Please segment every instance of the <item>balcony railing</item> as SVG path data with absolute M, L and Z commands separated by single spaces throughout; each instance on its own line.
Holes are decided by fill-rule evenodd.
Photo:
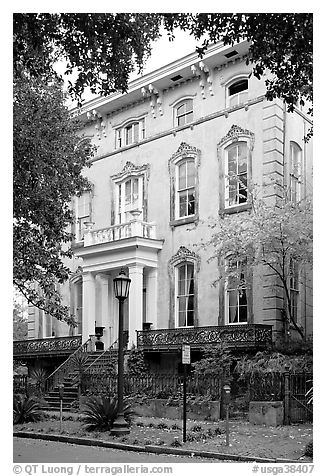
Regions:
M 18 341 L 13 341 L 13 353 L 14 357 L 26 357 L 56 355 L 68 355 L 76 350 L 81 345 L 82 341 L 82 336 L 69 336 L 67 337 L 55 337 L 40 339 L 34 339 Z
M 93 223 L 88 223 L 84 238 L 84 247 L 101 243 L 110 242 L 136 236 L 146 238 L 156 239 L 156 223 L 150 223 L 139 220 L 137 217 L 126 223 L 115 225 L 105 228 L 94 230 L 92 229 Z
M 147 350 L 166 350 L 181 349 L 182 344 L 190 344 L 192 348 L 201 349 L 208 345 L 220 343 L 224 343 L 233 348 L 265 348 L 272 342 L 272 326 L 259 324 L 249 324 L 247 325 L 213 326 L 190 328 L 162 329 L 143 331 L 137 331 L 137 346 L 142 349 Z

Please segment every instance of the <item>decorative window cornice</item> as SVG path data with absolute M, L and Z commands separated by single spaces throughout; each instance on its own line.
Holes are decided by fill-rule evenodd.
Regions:
M 198 271 L 200 263 L 200 257 L 194 252 L 190 250 L 184 246 L 180 246 L 178 251 L 171 257 L 168 263 L 169 270 L 170 274 L 176 266 L 182 263 L 187 262 L 191 262 L 195 264 L 197 268 L 197 272 Z
M 170 168 L 171 164 L 175 164 L 178 160 L 187 157 L 192 157 L 197 158 L 196 165 L 199 165 L 200 161 L 200 155 L 201 151 L 195 147 L 191 146 L 184 142 L 181 142 L 181 143 L 178 149 L 171 157 L 169 161 L 169 166 Z
M 232 125 L 232 126 L 228 132 L 220 141 L 217 145 L 218 149 L 224 146 L 229 142 L 231 143 L 239 141 L 240 139 L 244 137 L 248 139 L 249 139 L 250 149 L 252 150 L 254 146 L 254 133 L 246 129 L 244 129 L 237 125 Z
M 129 161 L 127 161 L 121 172 L 111 176 L 111 177 L 113 181 L 121 181 L 128 177 L 128 176 L 145 174 L 149 175 L 149 170 L 150 166 L 149 164 L 145 164 L 138 166 Z

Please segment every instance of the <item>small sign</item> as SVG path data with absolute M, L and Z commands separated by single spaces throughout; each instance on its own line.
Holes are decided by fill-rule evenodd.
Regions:
M 182 347 L 182 363 L 185 364 L 189 364 L 191 363 L 190 358 L 190 345 L 183 344 Z

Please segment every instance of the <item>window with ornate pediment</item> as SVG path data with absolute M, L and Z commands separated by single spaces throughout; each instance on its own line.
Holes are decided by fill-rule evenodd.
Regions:
M 198 325 L 198 277 L 200 262 L 199 256 L 182 245 L 176 254 L 170 260 L 168 265 L 170 281 L 170 315 L 169 328 L 188 327 L 192 327 Z
M 249 204 L 248 184 L 252 177 L 252 153 L 254 145 L 254 134 L 248 130 L 243 129 L 237 125 L 233 125 L 227 134 L 219 142 L 217 147 L 219 164 L 220 182 L 221 182 L 220 191 L 220 211 L 227 213 L 237 212 L 248 208 Z
M 198 220 L 199 187 L 198 178 L 198 168 L 200 164 L 200 151 L 194 147 L 190 146 L 183 142 L 175 154 L 174 153 L 169 162 L 171 205 L 170 213 L 171 217 L 170 225 L 175 226 L 180 225 Z
M 141 220 L 146 220 L 147 214 L 147 184 L 149 176 L 149 166 L 148 164 L 137 166 L 128 161 L 121 172 L 111 177 L 115 187 L 114 214 L 114 224 L 120 224 L 129 222 L 133 217 L 134 212 L 136 212 Z

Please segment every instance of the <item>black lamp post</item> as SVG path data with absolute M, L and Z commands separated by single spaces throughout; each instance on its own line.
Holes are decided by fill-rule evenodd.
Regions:
M 124 372 L 123 341 L 123 305 L 124 301 L 128 296 L 131 279 L 127 277 L 122 269 L 121 270 L 119 276 L 113 279 L 115 296 L 119 301 L 119 323 L 118 346 L 118 412 L 117 417 L 113 424 L 111 434 L 116 435 L 124 435 L 130 433 L 129 424 L 124 420 L 123 403 Z

